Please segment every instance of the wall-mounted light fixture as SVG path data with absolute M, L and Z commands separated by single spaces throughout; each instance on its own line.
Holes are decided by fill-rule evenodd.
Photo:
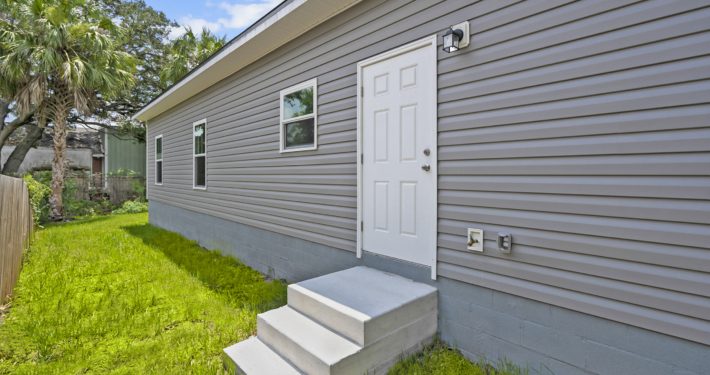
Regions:
M 459 24 L 452 26 L 447 30 L 443 36 L 443 50 L 448 53 L 456 52 L 460 49 L 468 46 L 470 42 L 469 27 L 469 23 L 470 22 L 466 21 Z

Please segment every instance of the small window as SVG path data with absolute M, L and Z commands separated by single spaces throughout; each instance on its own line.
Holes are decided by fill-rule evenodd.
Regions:
M 201 120 L 193 123 L 193 188 L 198 189 L 206 189 L 206 120 Z
M 159 135 L 155 137 L 155 185 L 162 185 L 163 179 L 163 157 L 162 155 L 163 151 L 162 144 L 163 136 Z
M 280 96 L 280 139 L 280 152 L 287 152 L 309 150 L 315 150 L 317 146 L 317 80 L 315 79 L 281 91 Z

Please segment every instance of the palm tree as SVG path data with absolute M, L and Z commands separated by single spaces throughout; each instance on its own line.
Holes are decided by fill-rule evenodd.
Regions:
M 116 38 L 120 37 L 120 31 L 109 18 L 105 18 L 92 0 L 4 0 L 5 5 L 9 6 L 12 22 L 0 19 L 0 41 L 4 55 L 0 57 L 0 78 L 21 83 L 14 99 L 19 113 L 34 112 L 40 124 L 50 121 L 53 127 L 52 194 L 50 198 L 51 211 L 50 216 L 57 221 L 63 218 L 63 207 L 62 194 L 64 183 L 67 119 L 72 111 L 89 114 L 97 98 L 115 97 L 131 87 L 133 83 L 134 62 L 132 56 L 122 51 Z
M 185 27 L 185 33 L 171 42 L 168 55 L 163 68 L 160 74 L 161 81 L 168 87 L 178 81 L 199 64 L 205 60 L 224 45 L 226 41 L 224 36 L 220 37 L 214 34 L 207 29 L 202 29 L 201 34 L 195 34 L 191 28 Z

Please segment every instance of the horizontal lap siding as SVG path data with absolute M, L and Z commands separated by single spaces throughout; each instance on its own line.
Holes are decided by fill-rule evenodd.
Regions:
M 472 47 L 455 55 L 439 55 L 439 204 L 438 271 L 440 275 L 710 344 L 710 104 L 710 10 L 706 1 L 614 2 L 574 2 L 520 21 L 491 27 L 472 21 Z M 484 255 L 466 251 L 466 228 L 470 227 L 485 229 Z M 498 253 L 495 241 L 497 231 L 513 233 L 514 250 L 510 255 Z
M 149 186 L 150 199 L 346 250 L 355 251 L 356 205 L 356 62 L 431 34 L 466 19 L 471 20 L 472 46 L 455 54 L 438 53 L 439 202 L 438 271 L 439 275 L 710 344 L 710 104 L 710 9 L 707 1 L 577 1 L 573 2 L 461 1 L 364 1 L 148 123 L 149 138 L 163 133 L 163 186 Z M 279 155 L 279 90 L 318 77 L 318 151 Z M 207 191 L 192 190 L 191 123 L 207 118 Z M 473 254 L 464 250 L 467 227 L 485 229 L 485 254 Z M 512 232 L 515 246 L 511 256 L 496 252 L 495 232 Z M 153 179 L 153 142 L 149 142 L 149 182 Z

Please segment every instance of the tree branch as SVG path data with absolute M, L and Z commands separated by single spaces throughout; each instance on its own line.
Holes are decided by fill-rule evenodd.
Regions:
M 28 113 L 23 116 L 16 118 L 9 123 L 3 125 L 5 126 L 0 131 L 0 150 L 1 150 L 12 133 L 19 127 L 29 123 L 32 121 L 33 113 Z

